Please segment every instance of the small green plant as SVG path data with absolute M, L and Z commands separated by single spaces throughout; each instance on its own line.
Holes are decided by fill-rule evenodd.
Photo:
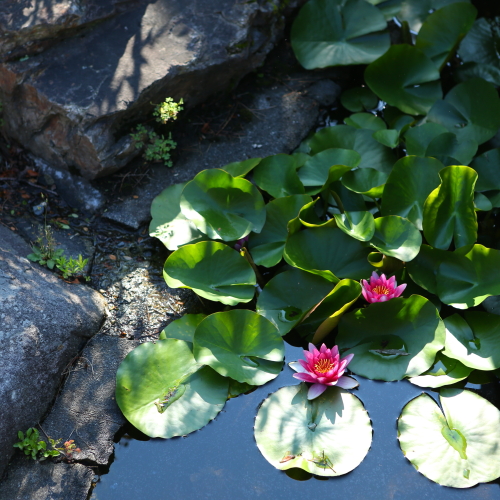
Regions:
M 37 262 L 42 265 L 46 265 L 51 271 L 56 264 L 56 260 L 62 256 L 65 250 L 56 248 L 56 243 L 51 226 L 45 225 L 44 226 L 40 226 L 39 233 L 35 243 L 32 247 L 33 252 L 26 257 L 33 262 Z
M 177 144 L 172 138 L 171 131 L 166 138 L 163 134 L 158 134 L 155 130 L 146 128 L 142 123 L 136 127 L 136 131 L 130 134 L 132 138 L 136 143 L 136 148 L 139 149 L 145 148 L 144 154 L 144 158 L 148 161 L 158 162 L 163 161 L 166 166 L 170 167 L 174 166 L 171 160 L 171 151 L 176 148 Z M 176 119 L 179 112 L 183 110 L 183 98 L 177 104 L 170 97 L 154 107 L 153 115 L 157 122 L 164 125 L 168 122 Z
M 80 253 L 77 259 L 73 259 L 71 256 L 68 260 L 63 254 L 56 261 L 56 267 L 60 270 L 65 280 L 71 277 L 81 276 L 83 270 L 88 263 L 88 259 L 84 259 Z M 85 278 L 88 282 L 91 278 L 87 276 Z
M 44 460 L 49 457 L 59 456 L 62 450 L 56 448 L 57 444 L 61 441 L 60 439 L 56 441 L 50 438 L 49 437 L 49 442 L 52 449 L 47 449 L 47 442 L 39 439 L 39 431 L 34 428 L 29 428 L 25 434 L 21 431 L 18 432 L 18 438 L 21 440 L 13 445 L 13 446 L 18 448 L 33 459 Z

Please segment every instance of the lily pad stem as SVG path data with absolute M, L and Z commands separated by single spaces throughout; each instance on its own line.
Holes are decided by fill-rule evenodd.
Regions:
M 247 248 L 243 247 L 240 252 L 243 256 L 249 263 L 252 267 L 256 275 L 257 281 L 257 282 L 262 289 L 265 285 L 265 281 L 262 275 L 258 269 L 251 256 Z
M 345 212 L 343 204 L 340 198 L 336 192 L 332 190 L 330 190 L 330 192 L 335 201 L 340 212 L 343 213 Z

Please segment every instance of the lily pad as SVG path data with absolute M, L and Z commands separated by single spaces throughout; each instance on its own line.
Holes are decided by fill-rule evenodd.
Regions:
M 449 252 L 433 248 L 428 245 L 423 244 L 421 247 L 417 257 L 407 264 L 406 267 L 413 281 L 418 285 L 433 294 L 437 294 L 437 275 L 441 262 L 447 258 L 449 254 Z
M 296 217 L 304 205 L 311 202 L 311 197 L 306 195 L 294 195 L 273 200 L 266 205 L 266 222 L 260 234 L 252 233 L 249 240 L 249 249 L 255 264 L 267 267 L 272 267 L 280 262 L 283 256 L 283 252 L 288 234 L 287 228 L 288 222 Z
M 372 198 L 377 198 L 381 197 L 384 190 L 385 183 L 388 177 L 388 175 L 384 172 L 379 171 L 372 168 L 363 168 L 354 170 L 346 172 L 342 179 L 342 184 L 347 188 L 356 193 L 371 197 Z
M 477 10 L 473 5 L 463 2 L 452 3 L 437 10 L 429 15 L 422 26 L 417 37 L 415 46 L 426 54 L 436 65 L 440 71 L 451 57 L 461 41 L 471 28 L 477 15 Z
M 396 148 L 399 143 L 399 139 L 400 135 L 398 130 L 388 129 L 390 130 L 379 130 L 373 133 L 373 137 L 381 144 L 390 148 Z
M 373 215 L 369 212 L 365 211 L 347 211 L 342 214 L 335 214 L 334 217 L 338 228 L 350 236 L 360 241 L 370 241 L 375 233 L 375 224 Z
M 264 201 L 259 191 L 251 182 L 239 177 L 235 178 L 223 170 L 217 169 L 200 171 L 183 189 L 180 204 L 183 215 L 195 224 L 198 229 L 213 239 L 221 239 L 227 241 L 233 241 L 244 237 L 252 231 L 259 232 L 263 227 L 265 220 Z
M 418 295 L 412 295 L 409 299 L 397 298 L 384 302 L 371 304 L 367 307 L 344 315 L 340 322 L 336 341 L 340 350 L 348 349 L 344 354 L 355 354 L 348 368 L 356 374 L 372 379 L 390 381 L 417 376 L 428 370 L 433 364 L 437 352 L 443 348 L 445 339 L 445 328 L 436 308 L 430 301 Z
M 155 197 L 151 206 L 151 213 L 152 219 L 150 223 L 149 230 L 150 236 L 156 237 L 170 250 L 176 250 L 177 248 L 186 244 L 206 240 L 207 236 L 197 229 L 198 228 L 181 213 L 180 202 L 181 194 L 186 183 L 172 185 L 168 187 Z
M 367 87 L 354 87 L 356 88 L 349 89 L 343 92 L 340 97 L 341 103 L 345 108 L 352 112 L 360 112 L 364 110 L 371 110 L 377 107 L 378 103 L 378 97 Z
M 292 266 L 321 276 L 335 283 L 344 278 L 359 279 L 370 274 L 372 269 L 367 259 L 369 251 L 362 243 L 350 237 L 338 228 L 325 227 L 306 229 L 290 236 L 285 247 L 284 258 Z
M 452 252 L 448 252 L 439 266 L 436 278 L 438 295 L 441 301 L 456 308 L 461 309 L 477 306 L 489 296 L 500 294 L 500 251 L 492 249 L 477 244 L 463 247 Z
M 431 60 L 421 51 L 413 46 L 403 44 L 392 46 L 386 53 L 368 66 L 365 71 L 365 80 L 372 91 L 389 104 L 398 108 L 405 113 L 412 115 L 426 114 L 437 100 L 442 98 L 442 94 L 439 71 Z M 391 78 L 386 77 L 390 74 Z
M 439 135 L 432 140 L 428 146 L 425 155 L 429 157 L 434 157 L 440 161 L 446 166 L 453 165 L 468 165 L 478 150 L 478 143 L 472 138 L 458 138 L 454 133 L 448 132 Z
M 447 250 L 453 240 L 456 248 L 471 244 L 476 241 L 478 228 L 476 215 L 474 207 L 474 188 L 477 178 L 476 172 L 471 168 L 464 166 L 448 166 L 440 171 L 441 185 L 431 192 L 424 204 L 423 215 L 423 230 L 425 237 L 430 245 L 438 249 Z
M 406 457 L 418 471 L 429 479 L 445 486 L 460 488 L 469 488 L 481 482 L 487 482 L 497 479 L 500 475 L 500 413 L 498 409 L 479 395 L 466 390 L 446 388 L 440 391 L 441 410 L 435 401 L 425 393 L 410 401 L 404 408 L 398 420 L 398 435 L 401 448 Z
M 425 123 L 408 129 L 404 136 L 407 153 L 410 156 L 426 156 L 427 149 L 432 140 L 442 134 L 447 132 L 447 130 L 444 126 L 434 123 Z
M 492 210 L 493 206 L 493 205 L 489 198 L 481 193 L 476 192 L 474 195 L 474 202 L 475 210 L 478 211 L 487 211 Z
M 467 311 L 465 314 L 465 319 L 457 314 L 452 315 L 445 319 L 446 333 L 446 338 L 444 354 L 459 361 L 464 365 L 473 369 L 488 371 L 500 368 L 500 317 L 496 315 L 484 312 L 474 311 Z
M 298 158 L 291 155 L 281 154 L 277 154 L 263 159 L 253 171 L 253 179 L 257 186 L 263 190 L 269 193 L 272 197 L 277 198 L 299 194 L 305 194 L 304 187 L 298 176 L 296 170 L 302 165 L 298 162 Z
M 280 335 L 285 335 L 296 325 L 319 303 L 332 291 L 334 284 L 320 276 L 297 269 L 292 269 L 281 273 L 271 279 L 264 288 L 257 301 L 257 312 L 273 323 L 279 331 Z
M 198 325 L 206 316 L 206 314 L 185 314 L 185 315 L 169 324 L 160 334 L 159 339 L 164 340 L 171 338 L 183 340 L 192 344 L 195 331 Z
M 458 52 L 461 59 L 466 63 L 477 63 L 483 65 L 490 65 L 495 68 L 500 69 L 500 59 L 498 51 L 498 45 L 500 38 L 500 28 L 499 24 L 500 18 L 488 19 L 483 17 L 477 19 L 469 32 L 460 45 Z
M 235 305 L 241 302 L 249 302 L 254 297 L 256 278 L 254 271 L 249 263 L 235 250 L 221 243 L 208 241 L 185 246 L 180 248 L 169 256 L 165 263 L 163 273 L 167 285 L 173 288 L 181 287 L 193 289 L 197 294 L 207 299 L 221 302 L 228 305 Z
M 311 0 L 302 7 L 292 26 L 291 35 L 291 45 L 298 60 L 305 69 L 312 69 L 340 65 L 366 64 L 376 59 L 386 51 L 390 44 L 390 38 L 388 32 L 378 33 L 388 26 L 382 13 L 375 7 L 362 0 Z
M 345 124 L 352 126 L 356 128 L 365 129 L 376 131 L 386 130 L 387 126 L 384 121 L 380 118 L 376 116 L 371 113 L 355 113 L 344 119 Z
M 440 124 L 456 135 L 459 141 L 473 139 L 480 145 L 493 137 L 500 127 L 500 100 L 496 90 L 493 85 L 480 78 L 474 78 L 457 85 L 447 94 L 444 100 L 437 100 L 428 113 L 428 121 Z
M 481 192 L 492 190 L 500 190 L 500 148 L 496 148 L 485 152 L 474 159 L 470 166 L 472 168 L 477 172 L 478 176 L 477 182 L 475 186 L 475 190 Z
M 261 162 L 262 158 L 252 158 L 238 162 L 233 162 L 220 168 L 227 172 L 234 177 L 244 177 L 249 173 Z
M 413 260 L 419 253 L 422 242 L 422 236 L 416 227 L 407 219 L 397 216 L 387 216 L 375 218 L 375 232 L 373 237 L 370 242 L 371 245 L 385 255 L 406 262 Z
M 261 385 L 275 378 L 282 370 L 284 355 L 284 344 L 276 327 L 268 320 L 262 316 L 252 311 L 239 309 L 216 313 L 205 318 L 197 327 L 194 338 L 194 355 L 198 363 L 208 365 L 221 375 L 231 378 L 239 382 L 254 385 Z
M 439 173 L 443 167 L 442 163 L 433 158 L 423 158 L 416 156 L 406 156 L 397 161 L 385 185 L 381 210 L 384 215 L 398 215 L 407 219 L 413 223 L 418 229 L 422 230 L 423 210 L 425 201 L 431 192 L 440 185 L 440 180 Z
M 287 470 L 293 468 L 300 468 L 318 476 L 337 476 L 345 474 L 356 468 L 363 460 L 370 448 L 372 439 L 372 429 L 370 419 L 362 403 L 357 397 L 342 389 L 335 387 L 330 387 L 320 396 L 312 400 L 307 399 L 307 386 L 302 383 L 295 386 L 283 387 L 263 401 L 256 416 L 254 433 L 257 445 L 266 460 L 279 470 Z
M 409 381 L 413 384 L 422 387 L 436 388 L 454 384 L 467 378 L 472 371 L 472 369 L 464 365 L 458 360 L 449 358 L 441 352 L 436 355 L 436 360 L 434 364 L 430 369 L 419 376 L 410 378 Z
M 217 416 L 224 406 L 228 393 L 229 380 L 222 377 L 209 367 L 203 367 L 197 363 L 187 343 L 180 339 L 159 340 L 156 344 L 150 343 L 141 344 L 127 355 L 118 368 L 116 384 L 116 401 L 127 420 L 144 433 L 151 437 L 169 438 L 188 434 L 201 428 Z

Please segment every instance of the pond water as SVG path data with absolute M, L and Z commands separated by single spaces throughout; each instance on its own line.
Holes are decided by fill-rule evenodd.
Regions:
M 356 376 L 360 384 L 359 389 L 353 391 L 363 402 L 371 418 L 374 431 L 372 446 L 364 461 L 353 471 L 346 475 L 328 479 L 315 477 L 297 469 L 287 473 L 277 470 L 266 461 L 256 446 L 253 434 L 254 419 L 260 404 L 268 395 L 283 386 L 295 385 L 298 381 L 292 377 L 293 372 L 286 364 L 282 373 L 274 380 L 251 393 L 229 400 L 219 416 L 204 428 L 183 438 L 138 440 L 125 434 L 116 445 L 114 461 L 108 474 L 102 475 L 89 500 L 188 499 L 293 499 L 313 496 L 317 498 L 345 497 L 350 500 L 383 500 L 387 499 L 408 500 L 421 499 L 438 500 L 473 500 L 500 499 L 500 480 L 463 490 L 444 487 L 432 482 L 416 471 L 403 455 L 397 440 L 396 419 L 407 402 L 422 393 L 422 389 L 406 381 L 388 383 L 369 380 Z M 481 395 L 498 406 L 500 402 L 500 387 L 499 382 L 482 386 L 468 384 L 471 390 L 479 389 Z M 302 358 L 302 349 L 286 344 L 286 363 Z M 437 393 L 426 391 L 435 397 Z

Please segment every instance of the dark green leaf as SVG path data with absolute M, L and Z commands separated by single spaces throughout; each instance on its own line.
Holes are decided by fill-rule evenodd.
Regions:
M 371 110 L 377 107 L 378 103 L 378 97 L 367 87 L 357 87 L 350 89 L 343 92 L 340 97 L 341 103 L 345 108 L 352 112 L 360 112 L 364 110 Z
M 387 126 L 384 121 L 380 118 L 376 116 L 371 113 L 356 113 L 344 119 L 345 124 L 352 126 L 356 128 L 365 129 L 376 131 L 386 130 Z
M 500 190 L 500 148 L 490 150 L 475 158 L 470 166 L 472 168 L 478 173 L 478 179 L 475 188 L 476 191 L 482 192 L 492 190 Z
M 399 130 L 388 129 L 390 130 L 379 130 L 374 132 L 373 137 L 379 142 L 385 146 L 392 148 L 396 148 L 399 143 Z

